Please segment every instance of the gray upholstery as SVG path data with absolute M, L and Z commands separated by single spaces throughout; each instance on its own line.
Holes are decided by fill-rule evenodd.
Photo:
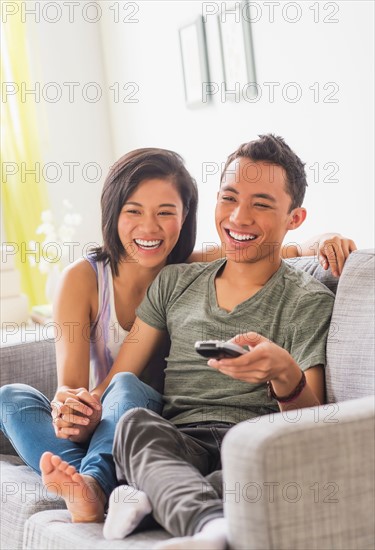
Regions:
M 228 433 L 223 446 L 224 482 L 224 505 L 229 524 L 231 547 L 235 549 L 265 548 L 274 549 L 373 549 L 374 462 L 373 449 L 374 398 L 370 397 L 374 390 L 374 329 L 373 324 L 374 252 L 361 250 L 352 254 L 337 287 L 338 280 L 311 258 L 301 258 L 289 262 L 313 275 L 337 293 L 327 349 L 327 388 L 330 404 L 315 408 L 268 416 L 241 423 Z M 162 529 L 137 533 L 122 541 L 108 542 L 102 538 L 102 525 L 71 524 L 67 510 L 55 509 L 64 506 L 61 500 L 55 503 L 40 488 L 40 478 L 16 458 L 8 455 L 1 466 L 3 497 L 1 515 L 1 549 L 21 549 L 151 548 L 158 541 L 169 536 Z M 1 347 L 1 383 L 22 382 L 35 386 L 49 397 L 53 395 L 56 385 L 54 345 L 44 341 Z
M 10 457 L 3 456 L 0 465 L 1 489 L 1 516 L 0 520 L 1 548 L 9 550 L 17 549 L 22 547 L 22 543 L 24 527 L 26 520 L 34 514 L 43 510 L 52 510 L 66 508 L 64 501 L 56 496 L 50 495 L 45 490 L 39 475 L 34 472 L 17 457 L 10 456 Z
M 327 396 L 330 403 L 375 393 L 374 382 L 374 374 L 375 356 L 374 352 L 375 336 L 374 326 L 375 312 L 375 298 L 374 294 L 375 284 L 375 254 L 373 250 L 361 250 L 354 253 L 350 256 L 344 268 L 338 287 L 327 345 L 327 361 L 326 376 Z
M 359 550 L 373 549 L 375 537 L 374 526 L 375 509 L 374 478 L 374 398 L 372 396 L 323 407 L 309 408 L 282 414 L 261 417 L 257 423 L 241 423 L 230 430 L 223 443 L 224 504 L 226 515 L 229 521 L 231 547 L 240 550 L 310 550 L 314 549 Z
M 77 524 L 71 523 L 68 511 L 46 511 L 35 515 L 26 523 L 25 530 L 23 548 L 29 550 L 51 549 L 66 550 L 76 549 L 79 550 L 96 549 L 100 550 L 119 549 L 150 549 L 159 541 L 169 538 L 166 532 L 160 529 L 156 530 L 144 531 L 134 534 L 124 540 L 116 541 L 108 541 L 104 539 L 102 534 L 103 524 L 97 524 L 93 523 L 85 524 Z
M 2 340 L 2 346 L 0 350 L 1 365 L 0 376 L 1 386 L 11 383 L 20 382 L 33 386 L 40 391 L 50 399 L 53 397 L 57 386 L 56 359 L 54 342 L 51 340 L 41 340 L 37 338 L 41 335 L 36 331 L 34 341 L 25 342 L 24 333 L 20 334 L 20 338 L 18 343 L 8 343 L 5 334 Z M 15 452 L 12 446 L 0 431 L 0 453 L 5 454 L 14 454 Z

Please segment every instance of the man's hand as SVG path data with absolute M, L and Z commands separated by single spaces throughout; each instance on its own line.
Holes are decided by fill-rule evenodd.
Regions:
M 209 366 L 215 368 L 225 375 L 253 384 L 259 384 L 271 381 L 277 396 L 285 397 L 291 394 L 297 386 L 301 379 L 301 369 L 289 353 L 281 347 L 255 332 L 249 332 L 235 337 L 230 341 L 239 345 L 249 347 L 249 352 L 236 358 L 230 358 L 218 360 L 212 359 L 208 361 Z M 306 370 L 306 386 L 299 396 L 291 402 L 279 403 L 279 408 L 283 410 L 320 405 L 324 402 L 324 370 L 322 365 L 315 365 Z
M 96 395 L 92 395 L 84 388 L 73 389 L 69 388 L 63 388 L 58 390 L 51 404 L 53 423 L 56 437 L 81 443 L 87 441 L 91 436 L 101 419 L 102 407 L 99 399 Z
M 229 341 L 241 346 L 248 346 L 250 350 L 249 352 L 236 358 L 230 358 L 218 360 L 212 359 L 208 360 L 208 365 L 233 378 L 238 379 L 253 384 L 260 384 L 270 380 L 280 381 L 282 383 L 287 383 L 293 387 L 297 386 L 301 373 L 300 368 L 288 352 L 268 339 L 254 332 L 237 335 Z

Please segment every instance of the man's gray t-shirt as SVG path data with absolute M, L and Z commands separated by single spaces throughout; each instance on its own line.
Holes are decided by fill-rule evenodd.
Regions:
M 215 288 L 215 276 L 224 265 L 226 260 L 219 260 L 209 264 L 201 263 L 172 265 L 164 268 L 150 286 L 143 301 L 137 310 L 138 318 L 156 329 L 168 331 L 171 341 L 165 376 L 163 417 L 178 425 L 190 423 L 215 421 L 235 423 L 278 410 L 277 401 L 268 399 L 266 384 L 252 384 L 234 379 L 208 366 L 207 361 L 194 350 L 196 340 L 218 339 L 227 340 L 240 333 L 257 332 L 287 350 L 303 370 L 316 365 L 325 365 L 325 351 L 334 296 L 326 287 L 307 274 L 282 262 L 280 268 L 256 294 L 238 305 L 230 313 L 218 306 Z

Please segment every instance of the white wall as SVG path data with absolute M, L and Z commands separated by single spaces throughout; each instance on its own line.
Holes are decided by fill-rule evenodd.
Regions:
M 75 211 L 81 214 L 82 222 L 74 238 L 81 245 L 74 250 L 74 258 L 81 256 L 87 244 L 91 242 L 101 243 L 100 214 L 100 196 L 104 178 L 114 160 L 110 127 L 107 92 L 103 64 L 99 24 L 88 21 L 94 18 L 94 12 L 76 9 L 71 23 L 67 3 L 61 6 L 60 19 L 53 23 L 59 14 L 50 2 L 50 9 L 43 12 L 43 3 L 23 2 L 30 10 L 37 5 L 36 15 L 25 13 L 30 45 L 31 72 L 34 88 L 39 83 L 37 102 L 42 159 L 42 166 L 45 170 L 50 204 L 56 220 L 60 225 L 64 213 L 63 200 L 68 199 Z M 56 102 L 52 99 L 60 93 L 61 97 Z
M 135 147 L 156 146 L 174 149 L 183 155 L 200 188 L 200 199 L 198 243 L 217 240 L 213 220 L 213 207 L 219 180 L 218 173 L 205 178 L 204 169 L 206 163 L 217 163 L 218 167 L 239 144 L 265 132 L 281 134 L 306 163 L 309 183 L 305 205 L 308 210 L 308 219 L 298 231 L 289 234 L 289 240 L 299 240 L 326 230 L 336 230 L 355 238 L 359 247 L 373 246 L 373 196 L 374 110 L 372 101 L 374 90 L 373 3 L 364 1 L 319 2 L 319 22 L 314 23 L 313 1 L 275 3 L 275 21 L 270 23 L 268 7 L 262 2 L 251 2 L 262 16 L 253 26 L 257 79 L 262 91 L 259 101 L 237 103 L 215 95 L 212 104 L 194 110 L 185 106 L 178 28 L 194 20 L 208 6 L 212 11 L 223 2 L 178 1 L 100 2 L 100 15 L 95 23 L 95 3 L 82 0 L 70 17 L 66 1 L 61 4 L 61 18 L 54 23 L 53 3 L 40 2 L 41 16 L 37 22 L 34 15 L 25 15 L 30 34 L 33 77 L 42 86 L 55 81 L 63 92 L 61 100 L 54 103 L 41 99 L 38 105 L 44 163 L 57 162 L 62 170 L 62 180 L 48 185 L 52 207 L 57 218 L 62 218 L 62 198 L 68 198 L 84 218 L 76 236 L 82 246 L 89 241 L 100 241 L 100 192 L 108 168 L 120 155 Z M 211 79 L 220 86 L 223 80 L 216 15 L 207 18 L 207 38 Z M 280 91 L 290 82 L 296 82 L 302 90 L 302 99 L 296 103 L 286 102 Z M 297 4 L 301 12 L 301 20 L 293 24 L 286 21 L 282 14 L 286 4 Z M 84 85 L 93 81 L 102 91 L 102 97 L 96 104 L 87 101 L 90 90 L 82 97 Z M 87 162 L 100 165 L 102 177 L 93 184 L 82 173 Z M 334 82 L 339 88 L 338 103 L 326 103 L 322 100 L 332 89 L 322 90 L 326 82 Z M 329 170 L 323 168 L 329 162 L 338 164 L 337 183 L 328 183 Z M 274 102 L 270 102 L 266 82 L 279 82 Z M 69 102 L 67 82 L 78 82 L 73 101 Z M 78 162 L 73 183 L 69 181 L 69 173 L 66 163 Z M 313 91 L 308 88 L 318 82 L 321 93 L 319 102 L 314 103 Z M 314 182 L 313 164 L 320 167 L 320 181 Z M 136 103 L 123 102 L 135 88 Z M 290 18 L 296 16 L 292 6 L 285 14 Z M 324 19 L 338 19 L 338 23 L 323 23 Z M 43 14 L 43 5 L 53 6 Z M 36 2 L 23 2 L 29 8 Z M 116 86 L 121 94 L 115 97 Z
M 101 26 L 107 85 L 133 83 L 140 88 L 135 97 L 139 103 L 124 103 L 126 92 L 122 92 L 120 102 L 115 102 L 113 93 L 108 97 L 115 157 L 135 147 L 156 146 L 174 149 L 183 155 L 190 170 L 199 182 L 200 201 L 198 242 L 217 240 L 213 220 L 213 207 L 218 184 L 218 173 L 203 183 L 204 163 L 215 162 L 219 164 L 242 142 L 251 140 L 261 133 L 272 132 L 283 136 L 306 163 L 309 183 L 305 205 L 308 210 L 308 219 L 299 230 L 289 236 L 289 240 L 302 239 L 325 230 L 337 230 L 355 239 L 359 247 L 373 246 L 373 190 L 374 186 L 373 157 L 374 150 L 373 129 L 374 114 L 372 98 L 374 90 L 373 3 L 364 1 L 319 2 L 319 22 L 314 22 L 313 1 L 298 2 L 302 17 L 297 23 L 288 23 L 281 15 L 286 2 L 275 7 L 275 21 L 269 22 L 268 8 L 261 2 L 254 2 L 262 14 L 261 19 L 252 25 L 258 83 L 262 90 L 262 97 L 256 103 L 221 101 L 218 93 L 211 105 L 191 110 L 185 106 L 178 36 L 178 29 L 202 13 L 202 3 L 198 1 L 116 2 L 121 20 L 115 23 L 115 12 L 108 8 L 112 3 L 104 3 Z M 220 85 L 222 81 L 216 15 L 207 18 L 207 34 L 211 79 Z M 296 103 L 285 101 L 280 90 L 290 82 L 297 82 L 302 91 L 302 99 Z M 322 89 L 327 82 L 334 82 L 340 89 L 333 97 L 338 103 L 322 102 L 334 88 Z M 268 90 L 264 82 L 279 82 L 273 103 L 268 100 Z M 337 183 L 329 183 L 330 166 L 325 166 L 329 162 L 338 164 Z M 318 82 L 321 93 L 319 102 L 314 102 L 313 91 L 308 88 Z M 320 181 L 314 182 L 314 173 L 310 166 L 320 166 Z M 293 7 L 283 14 L 293 20 L 296 13 Z M 323 22 L 327 20 L 339 19 L 336 23 Z

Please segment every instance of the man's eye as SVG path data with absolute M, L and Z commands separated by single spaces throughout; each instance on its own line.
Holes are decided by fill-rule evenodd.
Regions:
M 230 196 L 225 196 L 225 195 L 221 197 L 222 199 L 222 200 L 230 202 L 234 202 L 235 201 L 234 197 Z
M 262 208 L 267 209 L 271 208 L 270 205 L 261 203 L 256 203 L 255 206 L 258 207 Z

